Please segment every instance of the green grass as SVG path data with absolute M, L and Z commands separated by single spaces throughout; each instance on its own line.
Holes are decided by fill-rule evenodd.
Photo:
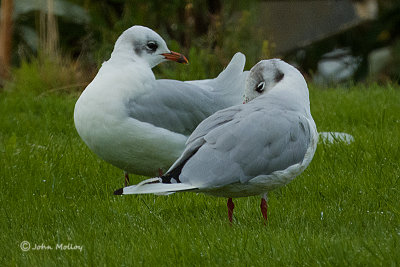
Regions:
M 37 266 L 74 265 L 104 265 L 127 266 L 143 264 L 149 266 L 169 265 L 278 266 L 292 265 L 311 266 L 323 265 L 334 266 L 395 266 L 400 264 L 400 92 L 398 88 L 371 86 L 366 88 L 360 86 L 347 89 L 310 89 L 312 112 L 319 131 L 344 131 L 355 136 L 355 142 L 350 145 L 319 145 L 313 161 L 304 173 L 287 186 L 270 193 L 269 206 L 269 223 L 264 227 L 259 207 L 260 199 L 256 197 L 236 199 L 233 226 L 228 225 L 226 199 L 188 193 L 165 196 L 113 196 L 112 192 L 123 184 L 122 171 L 98 159 L 81 141 L 73 126 L 73 109 L 77 96 L 61 94 L 30 94 L 25 91 L 0 92 L 0 175 L 1 179 L 0 238 L 0 265 Z M 25 240 L 33 244 L 53 246 L 53 250 L 22 252 L 19 244 Z M 66 251 L 54 250 L 57 243 L 83 246 L 82 252 L 74 250 Z M 134 177 L 135 182 L 144 177 Z

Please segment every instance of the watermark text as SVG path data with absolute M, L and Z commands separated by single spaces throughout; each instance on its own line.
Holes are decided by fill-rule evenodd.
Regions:
M 83 246 L 69 243 L 66 244 L 62 243 L 58 243 L 54 245 L 50 245 L 42 243 L 41 244 L 33 243 L 32 244 L 28 241 L 22 241 L 20 244 L 20 249 L 25 252 L 30 251 L 45 251 L 49 250 L 64 251 L 70 251 L 79 250 L 81 253 L 83 249 Z

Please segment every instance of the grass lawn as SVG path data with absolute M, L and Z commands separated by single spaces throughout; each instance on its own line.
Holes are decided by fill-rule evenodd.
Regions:
M 386 266 L 400 266 L 400 89 L 387 86 L 357 87 L 346 89 L 325 89 L 311 88 L 311 109 L 319 131 L 343 131 L 353 135 L 356 141 L 350 145 L 319 145 L 314 158 L 307 170 L 290 184 L 269 194 L 269 223 L 264 227 L 259 207 L 260 197 L 235 199 L 234 225 L 228 225 L 226 199 L 191 193 L 183 193 L 166 196 L 114 196 L 112 191 L 122 186 L 123 176 L 122 171 L 102 161 L 87 148 L 76 133 L 73 123 L 73 109 L 77 96 L 53 93 L 38 96 L 23 92 L 0 92 L 0 177 L 1 181 L 0 236 L 0 265 L 36 266 L 75 265 L 105 265 L 128 266 L 141 264 L 149 266 L 170 265 L 276 266 L 295 265 L 314 266 L 318 265 L 339 266 L 351 265 Z M 30 241 L 31 249 L 25 252 L 19 247 L 22 241 Z M 61 250 L 59 244 L 83 248 Z M 54 249 L 33 250 L 35 245 L 43 245 Z M 145 177 L 133 177 L 136 182 Z

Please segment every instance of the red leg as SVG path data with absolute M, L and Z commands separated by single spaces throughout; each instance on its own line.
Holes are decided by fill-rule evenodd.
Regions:
M 125 179 L 124 183 L 125 187 L 129 185 L 130 181 L 129 182 L 129 177 L 128 172 L 125 172 Z
M 163 176 L 163 171 L 160 167 L 158 170 L 159 174 L 159 177 Z
M 232 218 L 233 214 L 234 204 L 232 200 L 232 198 L 229 198 L 227 202 L 228 212 L 228 217 L 230 222 L 232 223 Z
M 266 194 L 262 197 L 260 206 L 262 214 L 265 220 L 264 223 L 267 221 L 268 221 L 267 211 L 268 207 L 267 200 L 267 194 Z

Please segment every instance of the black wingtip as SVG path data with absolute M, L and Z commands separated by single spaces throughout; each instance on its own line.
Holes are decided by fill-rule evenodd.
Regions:
M 114 195 L 122 195 L 123 193 L 123 188 L 119 188 L 121 189 L 116 189 L 118 190 L 114 191 Z

